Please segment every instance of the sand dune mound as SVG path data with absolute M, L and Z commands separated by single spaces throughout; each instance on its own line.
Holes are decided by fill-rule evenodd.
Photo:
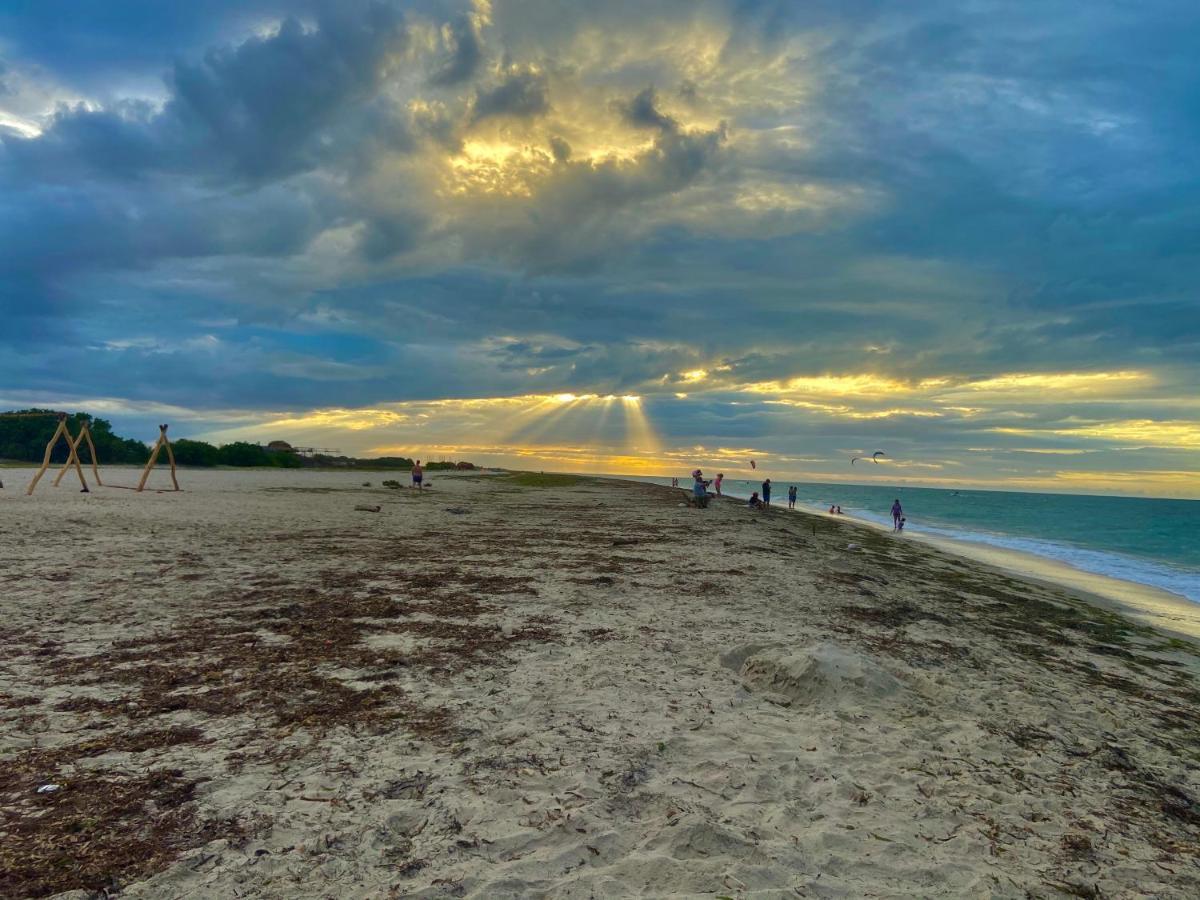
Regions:
M 757 693 L 767 693 L 786 699 L 795 705 L 840 706 L 844 704 L 860 705 L 865 701 L 880 701 L 896 697 L 906 691 L 905 686 L 871 658 L 831 643 L 821 643 L 798 650 L 778 647 L 757 648 L 742 659 L 739 672 L 747 688 Z M 727 658 L 735 659 L 739 654 L 734 650 Z

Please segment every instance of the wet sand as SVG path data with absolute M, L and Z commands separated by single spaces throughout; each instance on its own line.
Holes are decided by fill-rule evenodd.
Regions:
M 389 473 L 184 471 L 182 495 L 43 488 L 31 499 L 19 493 L 25 470 L 6 470 L 0 501 L 0 896 L 119 886 L 129 897 L 665 897 L 1193 897 L 1200 893 L 1200 749 L 1196 646 L 1071 593 L 846 522 L 717 502 L 708 511 L 679 506 L 682 492 L 650 485 L 569 478 L 438 477 L 427 494 L 379 487 Z
M 947 553 L 964 557 L 1004 572 L 1069 590 L 1093 603 L 1115 610 L 1139 622 L 1193 641 L 1200 640 L 1200 605 L 1182 596 L 1151 586 L 1085 571 L 1062 562 L 1022 551 L 926 534 L 919 531 L 906 531 L 902 538 L 932 547 Z M 891 528 L 863 519 L 845 515 L 840 518 L 880 532 L 891 534 Z M 806 511 L 827 518 L 833 518 L 823 511 Z

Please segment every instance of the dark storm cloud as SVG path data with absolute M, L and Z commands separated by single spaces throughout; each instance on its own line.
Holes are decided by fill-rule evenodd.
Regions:
M 657 106 L 657 96 L 653 87 L 647 87 L 631 99 L 623 102 L 618 101 L 616 105 L 629 123 L 637 127 L 653 128 L 669 133 L 678 131 L 678 123 L 672 118 L 660 112 Z
M 379 5 L 360 17 L 324 10 L 311 30 L 289 17 L 270 37 L 249 39 L 234 47 L 209 50 L 199 62 L 176 62 L 169 77 L 170 98 L 161 111 L 148 102 L 125 101 L 97 111 L 81 107 L 60 109 L 43 135 L 35 140 L 12 142 L 9 151 L 13 165 L 46 180 L 96 176 L 129 177 L 152 173 L 237 177 L 258 181 L 286 176 L 319 165 L 332 141 L 325 131 L 343 125 L 353 126 L 405 47 L 406 35 L 399 15 Z
M 474 118 L 478 121 L 492 116 L 530 117 L 544 114 L 549 111 L 548 80 L 544 73 L 523 69 L 508 72 L 498 84 L 487 89 L 477 88 L 473 111 Z
M 687 403 L 652 405 L 669 434 L 807 438 L 806 415 L 835 440 L 859 441 L 885 427 L 897 440 L 977 447 L 1003 419 L 910 416 L 856 422 L 785 406 L 730 407 L 733 393 L 705 405 L 678 373 L 729 365 L 728 379 L 763 383 L 803 373 L 871 372 L 897 378 L 1130 369 L 1154 372 L 1163 417 L 1195 419 L 1178 397 L 1200 377 L 1200 191 L 1195 146 L 1200 139 L 1200 7 L 1179 1 L 1135 7 L 1046 4 L 706 2 L 420 2 L 84 3 L 6 5 L 0 23 L 0 301 L 5 385 L 49 381 L 64 391 L 89 385 L 66 361 L 85 346 L 105 346 L 101 374 L 120 394 L 161 366 L 156 386 L 191 404 L 331 402 L 348 390 L 366 402 L 537 390 L 689 392 Z M 302 335 L 368 334 L 378 351 L 296 348 Z M 1013 404 L 1041 429 L 1064 428 L 1083 401 L 1052 411 Z M 58 334 L 67 343 L 51 367 L 37 354 Z M 204 362 L 227 377 L 187 379 Z M 1119 401 L 1102 416 L 1128 419 L 1131 407 Z M 174 324 L 185 344 L 160 339 Z
M 441 60 L 429 80 L 434 86 L 453 87 L 470 81 L 477 73 L 483 64 L 485 57 L 478 19 L 474 14 L 462 13 L 441 28 L 441 35 L 443 47 Z

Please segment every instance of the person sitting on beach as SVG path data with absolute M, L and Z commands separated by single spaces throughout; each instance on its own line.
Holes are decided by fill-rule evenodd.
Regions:
M 843 513 L 842 509 L 839 504 L 837 507 L 836 505 L 836 514 L 838 515 L 842 515 Z
M 419 459 L 414 462 L 411 470 L 412 486 L 418 489 L 423 489 L 423 469 L 421 465 L 421 461 Z
M 789 487 L 788 494 L 788 508 L 794 510 L 797 498 L 797 489 L 794 485 Z
M 693 489 L 694 499 L 697 506 L 701 508 L 707 508 L 708 502 L 708 496 L 707 489 L 709 482 L 703 481 L 702 470 L 698 469 L 692 473 L 694 480 Z
M 718 473 L 715 480 L 714 484 L 715 492 L 718 497 L 723 496 L 721 491 L 723 478 L 723 473 Z
M 836 513 L 836 508 L 835 506 L 831 504 L 830 509 L 829 507 L 828 514 L 832 515 Z
M 903 512 L 901 504 L 898 498 L 895 500 L 891 509 L 894 525 L 894 531 L 900 531 L 900 523 L 903 517 Z
M 756 509 L 765 509 L 765 503 L 759 498 L 759 494 L 756 490 L 752 495 L 748 502 L 748 507 Z

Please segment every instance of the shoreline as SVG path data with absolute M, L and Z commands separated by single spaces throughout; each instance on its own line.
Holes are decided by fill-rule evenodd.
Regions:
M 0 895 L 27 896 L 117 886 L 132 896 L 463 897 L 469 900 L 601 896 L 862 897 L 1062 896 L 1198 896 L 1200 835 L 1200 650 L 1059 588 L 851 522 L 758 513 L 733 498 L 698 511 L 665 486 L 571 475 L 449 475 L 427 491 L 391 490 L 358 473 L 274 471 L 189 472 L 184 493 L 56 490 L 0 498 L 4 626 L 0 630 L 0 789 L 9 837 L 0 847 Z
M 1034 582 L 1068 589 L 1109 610 L 1124 613 L 1137 621 L 1194 641 L 1200 641 L 1200 605 L 1183 596 L 1155 586 L 1085 570 L 1065 562 L 1027 551 L 906 530 L 904 539 L 918 542 L 942 552 L 968 559 Z M 795 510 L 787 510 L 785 499 L 782 504 L 773 504 L 772 509 L 787 512 L 798 512 L 833 521 L 845 522 L 884 534 L 894 533 L 886 525 L 849 513 L 831 515 L 824 509 L 798 503 Z M 747 498 L 726 492 L 721 499 L 743 503 Z M 656 483 L 610 476 L 603 476 L 640 483 Z M 674 488 L 669 489 L 690 493 L 684 487 Z
M 905 532 L 904 539 L 918 542 L 945 553 L 956 555 L 1029 580 L 1069 589 L 1106 608 L 1127 614 L 1138 621 L 1192 640 L 1200 640 L 1200 606 L 1184 597 L 1153 586 L 1087 571 L 1057 560 L 1024 551 L 914 532 Z M 804 512 L 830 519 L 845 521 L 886 534 L 893 533 L 886 526 L 852 515 L 831 516 L 826 512 L 805 508 Z

